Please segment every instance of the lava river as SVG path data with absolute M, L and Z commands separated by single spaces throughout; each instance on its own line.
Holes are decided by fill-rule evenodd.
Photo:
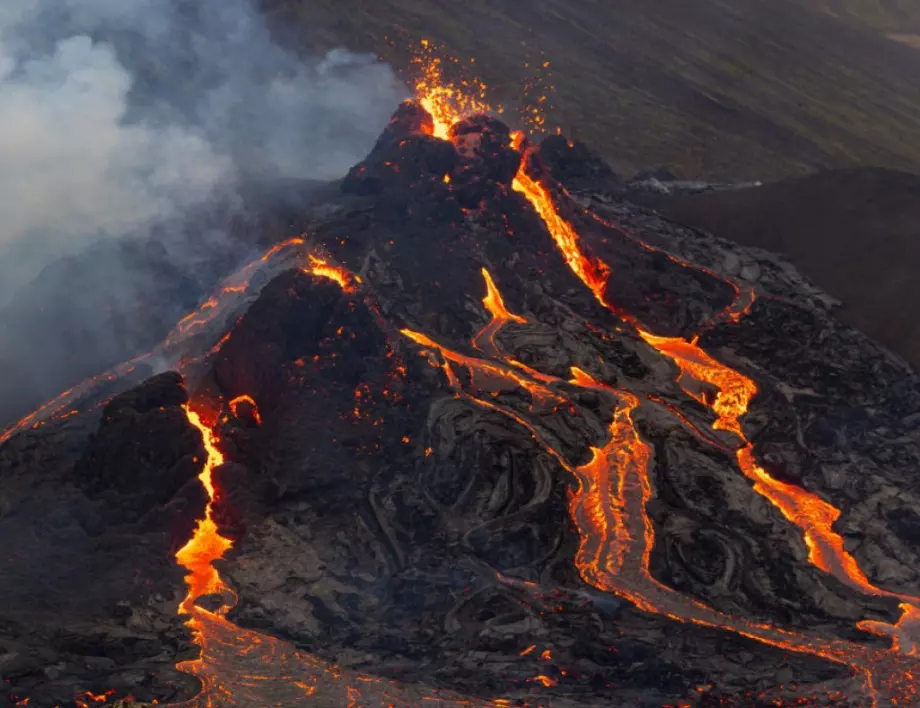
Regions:
M 185 407 L 188 422 L 199 431 L 206 454 L 199 477 L 208 499 L 204 515 L 198 522 L 192 538 L 176 553 L 176 561 L 188 571 L 186 577 L 187 594 L 178 607 L 179 615 L 188 616 L 187 624 L 200 651 L 198 658 L 178 663 L 177 668 L 198 678 L 203 688 L 194 698 L 179 705 L 189 708 L 276 706 L 298 705 L 307 702 L 314 705 L 347 706 L 380 705 L 407 707 L 422 704 L 449 708 L 501 707 L 511 705 L 505 699 L 472 700 L 444 691 L 390 681 L 346 670 L 308 653 L 299 651 L 286 642 L 236 625 L 225 616 L 237 603 L 237 596 L 220 575 L 215 565 L 232 546 L 232 542 L 221 535 L 215 517 L 215 505 L 219 492 L 213 474 L 225 461 L 217 431 L 219 415 L 207 412 L 205 406 L 194 403 Z M 345 292 L 352 292 L 361 282 L 360 277 L 311 253 L 303 272 L 337 283 Z M 234 413 L 241 404 L 249 406 L 256 421 L 261 424 L 257 403 L 251 396 L 241 395 L 229 402 L 228 406 Z M 218 602 L 216 609 L 208 609 L 199 602 L 210 595 Z
M 680 382 L 685 391 L 713 410 L 717 417 L 713 428 L 733 433 L 741 440 L 736 454 L 741 471 L 754 482 L 754 489 L 778 508 L 787 519 L 801 529 L 810 552 L 809 559 L 815 566 L 867 594 L 900 598 L 903 615 L 895 626 L 873 621 L 859 622 L 860 629 L 893 636 L 891 652 L 876 652 L 858 644 L 797 634 L 724 616 L 697 602 L 686 599 L 652 579 L 648 567 L 653 535 L 644 508 L 652 493 L 648 473 L 650 451 L 631 427 L 630 413 L 639 403 L 631 393 L 620 392 L 621 406 L 610 425 L 610 439 L 603 449 L 595 449 L 592 461 L 576 470 L 579 486 L 572 503 L 572 514 L 584 538 L 577 564 L 585 580 L 600 589 L 618 593 L 646 611 L 664 614 L 676 620 L 721 627 L 764 642 L 847 664 L 865 678 L 866 692 L 873 706 L 881 696 L 893 705 L 913 705 L 918 696 L 913 657 L 918 653 L 912 636 L 917 630 L 920 601 L 875 587 L 844 547 L 842 538 L 831 528 L 841 513 L 827 501 L 803 489 L 772 478 L 756 461 L 753 446 L 744 435 L 740 422 L 757 390 L 753 381 L 710 356 L 692 340 L 655 336 L 633 317 L 617 310 L 617 314 L 634 326 L 644 341 L 675 363 L 681 372 Z M 525 196 L 542 219 L 569 267 L 601 304 L 614 311 L 604 296 L 611 269 L 606 263 L 585 254 L 574 226 L 559 215 L 548 187 L 526 173 L 526 156 L 512 187 Z M 692 382 L 712 385 L 719 391 L 713 401 L 693 391 Z M 593 388 L 605 388 L 582 372 L 575 372 L 572 383 Z M 728 314 L 735 320 L 750 308 L 750 301 L 741 309 Z M 513 144 L 520 149 L 521 139 L 517 135 Z

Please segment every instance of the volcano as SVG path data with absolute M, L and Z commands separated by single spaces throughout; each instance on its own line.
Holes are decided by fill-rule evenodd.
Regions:
M 283 240 L 227 279 L 154 350 L 63 393 L 4 433 L 0 450 L 0 536 L 3 540 L 0 622 L 1 705 L 58 706 L 177 704 L 188 706 L 917 706 L 920 594 L 917 571 L 920 380 L 903 361 L 833 317 L 833 301 L 785 262 L 666 220 L 605 190 L 616 178 L 586 147 L 555 134 L 536 144 L 487 113 L 457 114 L 451 93 L 430 92 L 400 107 L 367 157 L 330 191 L 305 234 Z

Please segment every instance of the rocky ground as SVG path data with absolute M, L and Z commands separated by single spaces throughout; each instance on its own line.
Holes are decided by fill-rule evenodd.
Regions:
M 437 690 L 442 704 L 541 705 L 653 706 L 674 705 L 868 705 L 847 665 L 646 610 L 584 582 L 575 563 L 582 531 L 569 513 L 574 469 L 607 443 L 615 399 L 567 384 L 573 366 L 637 397 L 635 428 L 650 450 L 651 499 L 645 507 L 655 536 L 647 567 L 655 581 L 726 616 L 883 652 L 889 640 L 855 629 L 857 620 L 896 621 L 897 600 L 863 594 L 813 567 L 801 532 L 757 493 L 734 462 L 731 434 L 712 430 L 713 412 L 678 386 L 676 367 L 636 334 L 635 320 L 656 334 L 699 338 L 705 351 L 756 381 L 759 391 L 743 424 L 761 462 L 776 477 L 816 493 L 843 511 L 836 528 L 872 583 L 896 593 L 917 592 L 919 380 L 906 363 L 833 317 L 835 302 L 785 262 L 675 223 L 624 200 L 608 170 L 582 146 L 551 137 L 529 159 L 528 172 L 544 179 L 588 249 L 612 267 L 602 306 L 567 266 L 539 217 L 512 184 L 520 161 L 502 124 L 482 118 L 458 126 L 476 147 L 469 152 L 422 134 L 426 116 L 404 106 L 367 159 L 322 198 L 303 248 L 323 253 L 358 276 L 345 287 L 297 268 L 272 276 L 229 333 L 215 322 L 199 354 L 221 339 L 212 356 L 177 372 L 134 371 L 135 386 L 95 409 L 91 394 L 71 417 L 19 432 L 0 446 L 0 531 L 4 564 L 0 579 L 0 707 L 29 697 L 29 706 L 79 706 L 83 692 L 164 701 L 192 698 L 197 683 L 174 665 L 198 654 L 175 609 L 186 591 L 173 555 L 189 536 L 207 501 L 196 477 L 206 452 L 181 407 L 189 400 L 221 411 L 217 428 L 227 463 L 216 470 L 218 524 L 236 544 L 218 568 L 240 597 L 227 625 L 215 622 L 205 656 L 226 705 L 293 704 L 292 685 L 314 686 L 318 705 L 414 705 Z M 517 321 L 502 327 L 493 345 L 472 342 L 490 319 L 482 268 L 487 269 Z M 510 383 L 502 352 L 543 377 L 539 394 Z M 736 296 L 732 283 L 757 297 L 738 322 L 719 316 Z M 255 656 L 277 671 L 262 694 L 249 666 Z M 259 404 L 231 409 L 226 403 L 243 393 Z M 421 345 L 404 331 L 421 333 L 435 344 Z

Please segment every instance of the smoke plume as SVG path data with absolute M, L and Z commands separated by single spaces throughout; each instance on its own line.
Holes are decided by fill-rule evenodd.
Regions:
M 405 91 L 389 68 L 372 57 L 336 50 L 312 62 L 292 55 L 273 43 L 263 21 L 246 0 L 130 0 L 6 0 L 0 10 L 0 112 L 5 118 L 0 137 L 0 247 L 2 255 L 0 299 L 53 257 L 75 250 L 100 237 L 121 235 L 155 221 L 165 220 L 234 188 L 242 178 L 336 178 L 364 155 Z

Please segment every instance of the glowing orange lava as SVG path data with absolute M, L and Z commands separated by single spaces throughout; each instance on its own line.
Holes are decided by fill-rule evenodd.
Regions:
M 350 292 L 354 291 L 356 285 L 362 282 L 360 277 L 344 268 L 331 264 L 326 260 L 319 257 L 311 253 L 309 257 L 310 266 L 302 270 L 306 273 L 332 280 L 338 284 L 344 292 Z
M 253 419 L 261 426 L 262 422 L 258 407 L 254 399 L 245 393 L 231 400 L 228 405 L 235 416 L 239 416 L 238 410 L 241 404 L 245 404 L 249 406 L 252 412 Z
M 475 348 L 497 355 L 498 351 L 494 338 L 497 332 L 508 323 L 526 324 L 527 320 L 520 316 L 512 314 L 508 311 L 488 269 L 482 268 L 482 274 L 485 280 L 487 291 L 486 295 L 483 299 L 483 303 L 491 316 L 490 322 L 474 336 L 472 343 Z
M 186 580 L 188 591 L 185 598 L 179 606 L 179 614 L 191 614 L 202 611 L 194 605 L 196 600 L 202 596 L 227 592 L 229 588 L 222 581 L 213 563 L 232 547 L 232 542 L 220 535 L 213 517 L 213 506 L 216 494 L 213 479 L 213 471 L 224 462 L 224 457 L 219 448 L 217 436 L 202 420 L 200 415 L 188 406 L 184 406 L 189 423 L 199 430 L 207 455 L 198 477 L 208 496 L 204 519 L 200 519 L 192 537 L 176 554 L 177 562 L 189 571 Z M 194 615 L 188 625 L 194 630 L 198 629 Z
M 302 245 L 306 242 L 303 238 L 295 237 L 275 245 L 266 252 L 260 259 L 261 262 L 266 262 L 275 254 L 291 246 L 297 246 Z
M 743 444 L 735 451 L 739 466 L 745 475 L 754 482 L 754 489 L 778 509 L 785 518 L 802 530 L 809 553 L 809 561 L 823 571 L 867 594 L 899 596 L 880 589 L 871 583 L 854 558 L 845 548 L 843 538 L 832 529 L 841 512 L 822 498 L 798 486 L 777 480 L 756 463 L 753 445 L 743 433 L 740 422 L 757 390 L 756 384 L 750 379 L 712 358 L 693 341 L 656 336 L 640 329 L 639 333 L 646 342 L 676 363 L 681 372 L 680 383 L 685 392 L 711 409 L 718 416 L 712 428 L 728 431 L 736 435 Z M 701 385 L 708 385 L 716 390 L 714 399 L 704 394 Z
M 525 389 L 532 395 L 534 402 L 547 403 L 555 405 L 567 405 L 568 401 L 564 396 L 542 384 L 518 372 L 515 368 L 494 362 L 464 355 L 439 344 L 423 334 L 404 328 L 402 334 L 423 347 L 437 351 L 449 362 L 466 367 L 477 380 L 477 388 L 494 391 L 513 390 L 519 387 Z
M 549 191 L 541 184 L 527 175 L 525 167 L 527 162 L 526 155 L 513 182 L 513 188 L 524 195 L 544 222 L 547 228 L 572 271 L 587 285 L 600 303 L 605 304 L 604 293 L 610 273 L 609 267 L 598 259 L 585 256 L 580 245 L 580 238 L 572 225 L 558 214 Z
M 427 40 L 422 40 L 420 55 L 412 59 L 418 73 L 414 87 L 417 100 L 431 116 L 434 124 L 432 136 L 445 140 L 450 139 L 450 128 L 464 117 L 477 113 L 492 112 L 491 108 L 486 101 L 487 86 L 479 80 L 462 80 L 456 83 L 445 78 L 443 68 L 446 59 L 436 55 L 433 45 Z
M 523 426 L 540 446 L 576 478 L 578 485 L 570 498 L 570 512 L 579 530 L 580 542 L 575 565 L 586 582 L 603 591 L 618 594 L 643 611 L 665 616 L 675 621 L 726 630 L 780 649 L 810 654 L 850 667 L 857 676 L 871 706 L 878 706 L 877 687 L 893 705 L 910 706 L 918 691 L 912 673 L 918 669 L 912 656 L 901 656 L 848 641 L 806 632 L 794 632 L 723 613 L 663 585 L 652 576 L 648 566 L 654 543 L 654 527 L 645 509 L 653 494 L 649 471 L 653 450 L 639 436 L 632 417 L 640 402 L 636 395 L 604 385 L 582 370 L 574 367 L 569 384 L 612 396 L 618 401 L 604 446 L 591 448 L 591 460 L 575 468 L 568 463 L 561 451 L 555 448 L 524 415 L 468 392 L 449 366 L 454 361 L 475 371 L 490 367 L 504 368 L 508 360 L 491 362 L 464 356 L 436 344 L 427 336 L 405 329 L 401 333 L 427 350 L 438 352 L 446 361 L 439 363 L 428 356 L 432 365 L 441 367 L 456 395 L 477 405 L 498 412 Z

